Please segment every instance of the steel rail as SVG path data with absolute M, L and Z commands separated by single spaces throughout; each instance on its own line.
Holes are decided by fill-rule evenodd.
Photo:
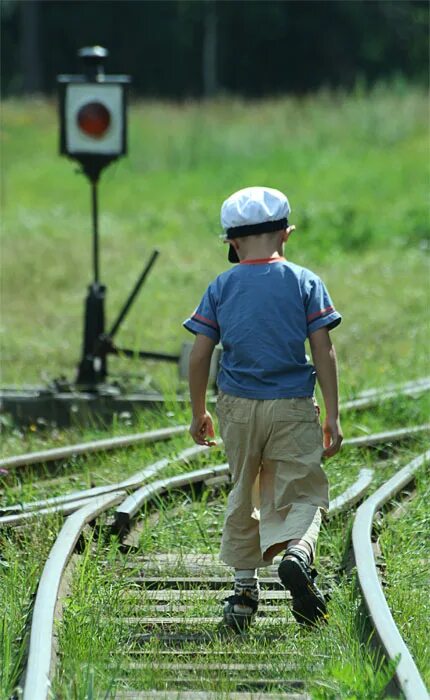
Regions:
M 137 489 L 145 479 L 159 471 L 173 461 L 187 461 L 195 456 L 211 449 L 205 446 L 194 446 L 188 448 L 172 459 L 163 459 L 142 471 L 138 472 L 122 482 L 74 492 L 57 497 L 20 504 L 16 504 L 0 508 L 0 513 L 19 513 L 35 509 L 46 508 L 57 504 L 71 502 L 98 495 L 122 488 Z M 387 442 L 398 442 L 420 433 L 430 431 L 430 423 L 422 425 L 405 428 L 353 438 L 349 438 L 343 441 L 343 447 L 347 446 L 360 448 L 370 447 Z M 4 518 L 10 517 L 4 514 L 0 519 L 0 524 L 9 522 Z M 222 440 L 218 440 L 217 446 L 223 445 Z
M 430 431 L 430 423 L 426 423 L 426 424 L 399 429 L 353 438 L 349 438 L 343 441 L 342 446 L 361 447 L 370 447 L 387 442 L 398 442 L 421 433 Z
M 332 517 L 350 508 L 357 503 L 367 491 L 372 481 L 374 472 L 372 469 L 364 468 L 360 470 L 359 475 L 356 481 L 342 493 L 330 502 L 328 513 L 328 517 Z
M 0 525 L 5 527 L 10 526 L 21 525 L 27 521 L 36 518 L 58 513 L 66 516 L 71 514 L 90 503 L 94 503 L 94 498 L 89 499 L 82 499 L 69 502 L 50 507 L 2 517 L 0 523 Z M 109 495 L 107 494 L 101 494 L 100 497 L 104 495 Z
M 118 527 L 121 529 L 129 526 L 132 519 L 145 503 L 157 495 L 161 495 L 166 493 L 172 489 L 182 487 L 204 481 L 206 479 L 213 477 L 225 475 L 229 473 L 229 464 L 222 464 L 215 466 L 205 468 L 176 476 L 158 480 L 149 484 L 145 485 L 126 498 L 115 511 L 115 519 Z
M 56 601 L 63 573 L 84 526 L 108 508 L 118 503 L 127 494 L 123 491 L 119 491 L 93 499 L 77 511 L 66 520 L 58 537 L 52 548 L 42 573 L 37 592 L 32 618 L 29 653 L 25 677 L 23 700 L 46 700 L 51 686 L 50 678 L 51 670 L 54 617 Z M 172 488 L 217 476 L 228 470 L 227 464 L 220 467 L 215 467 L 199 470 L 189 474 L 172 477 L 154 482 L 161 489 L 170 483 Z M 180 454 L 184 457 L 185 452 L 188 459 L 196 456 L 209 449 L 204 446 L 197 446 Z M 155 495 L 156 489 L 152 489 L 152 494 Z
M 340 411 L 357 410 L 363 410 L 374 406 L 386 401 L 403 396 L 410 397 L 416 397 L 430 389 L 430 378 L 426 377 L 415 381 L 408 382 L 398 385 L 393 385 L 384 389 L 373 389 L 365 390 L 352 399 L 340 403 Z
M 430 376 L 420 377 L 420 378 L 403 382 L 391 384 L 388 384 L 383 387 L 378 387 L 367 389 L 362 390 L 355 395 L 352 400 L 365 397 L 369 397 L 374 395 L 381 394 L 391 391 L 401 391 L 406 390 L 424 385 L 428 385 L 430 382 Z
M 407 700 L 428 700 L 429 696 L 428 692 L 412 657 L 394 621 L 378 578 L 376 564 L 373 553 L 371 539 L 373 524 L 373 519 L 377 510 L 385 504 L 407 484 L 412 480 L 416 471 L 430 459 L 430 449 L 413 460 L 384 484 L 363 503 L 357 510 L 353 524 L 352 539 L 359 583 L 366 606 L 372 619 L 372 623 L 388 658 L 395 660 L 400 657 L 395 673 L 396 680 Z
M 209 451 L 211 447 L 196 445 L 183 451 L 171 458 L 163 458 L 127 478 L 120 482 L 92 488 L 42 500 L 1 508 L 0 512 L 12 514 L 0 516 L 0 525 L 15 525 L 31 517 L 30 513 L 36 515 L 44 515 L 54 511 L 59 505 L 78 503 L 80 508 L 81 502 L 107 493 L 124 489 L 131 490 L 139 488 L 145 480 L 160 472 L 166 467 L 173 463 L 188 463 Z
M 137 433 L 113 438 L 103 439 L 70 445 L 58 448 L 54 448 L 42 451 L 37 451 L 6 458 L 0 460 L 0 469 L 10 469 L 53 461 L 58 461 L 67 459 L 78 455 L 111 450 L 122 448 L 148 442 L 154 442 L 169 439 L 186 432 L 189 427 L 184 425 L 167 428 L 157 429 L 141 433 Z
M 145 486 L 131 495 L 116 508 L 115 513 L 116 525 L 119 530 L 129 530 L 131 521 L 137 514 L 145 503 L 156 497 L 163 496 L 169 493 L 172 489 L 179 488 L 210 479 L 214 476 L 221 476 L 229 473 L 228 463 L 221 465 L 198 470 L 190 473 L 156 481 Z M 364 468 L 360 472 L 357 482 L 342 493 L 332 504 L 330 510 L 338 512 L 343 509 L 348 509 L 362 494 L 369 485 L 373 471 Z M 165 618 L 142 618 L 138 617 L 135 621 L 138 625 L 142 624 L 156 626 L 163 622 Z M 167 618 L 172 625 L 176 624 L 181 620 L 182 622 L 189 621 L 187 617 L 177 618 Z M 204 698 L 211 697 L 209 693 L 201 692 L 200 697 Z M 279 697 L 296 697 L 293 695 L 280 693 Z M 185 697 L 191 696 L 193 691 L 187 689 Z M 211 623 L 216 622 L 216 618 L 210 618 Z M 311 697 L 307 695 L 298 695 L 298 697 Z M 131 624 L 134 618 L 130 618 L 129 623 Z M 140 698 L 140 693 L 135 695 Z M 266 693 L 261 695 L 262 699 Z
M 126 498 L 115 511 L 115 519 L 120 527 L 128 527 L 133 518 L 146 502 L 158 495 L 162 495 L 173 489 L 193 484 L 215 476 L 229 475 L 229 464 L 222 464 L 216 466 L 205 468 L 184 474 L 155 481 L 142 487 Z M 373 470 L 367 469 L 362 469 L 357 480 L 334 500 L 329 505 L 328 515 L 331 516 L 348 509 L 363 495 L 371 483 L 373 475 Z
M 28 661 L 26 671 L 23 696 L 24 700 L 46 700 L 50 689 L 50 675 L 52 659 L 54 614 L 60 584 L 63 572 L 85 525 L 96 518 L 100 513 L 117 504 L 124 495 L 121 491 L 94 500 L 67 518 L 52 548 L 42 573 L 35 601 L 32 620 Z

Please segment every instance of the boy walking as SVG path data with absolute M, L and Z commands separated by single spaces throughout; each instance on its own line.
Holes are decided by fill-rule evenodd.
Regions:
M 316 570 L 312 567 L 321 520 L 321 511 L 328 509 L 328 484 L 320 459 L 330 457 L 339 451 L 343 437 L 340 424 L 338 405 L 337 360 L 329 334 L 341 321 L 324 284 L 313 272 L 288 261 L 283 257 L 283 248 L 295 227 L 288 224 L 290 206 L 287 197 L 277 190 L 263 187 L 248 187 L 233 194 L 221 206 L 221 221 L 229 247 L 228 260 L 239 264 L 219 275 L 208 287 L 197 309 L 182 325 L 197 336 L 190 358 L 190 389 L 193 417 L 189 432 L 197 444 L 214 445 L 214 426 L 205 402 L 211 355 L 217 343 L 222 342 L 223 352 L 217 383 L 219 391 L 216 410 L 232 477 L 232 488 L 228 498 L 222 537 L 220 559 L 235 569 L 234 594 L 225 600 L 224 621 L 239 630 L 247 626 L 257 611 L 259 599 L 258 568 L 270 565 L 277 554 L 284 552 L 278 571 L 282 583 L 292 596 L 292 610 L 297 622 L 312 625 L 326 614 L 325 599 L 315 583 Z M 316 378 L 322 391 L 326 413 L 322 430 L 314 392 Z M 313 365 L 305 354 L 305 338 L 310 342 Z

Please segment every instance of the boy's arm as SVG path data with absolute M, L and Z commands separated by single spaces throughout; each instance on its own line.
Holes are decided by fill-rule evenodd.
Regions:
M 320 386 L 323 396 L 326 410 L 326 416 L 323 424 L 324 442 L 324 448 L 323 457 L 331 457 L 337 453 L 340 449 L 343 438 L 342 430 L 340 425 L 338 391 L 338 376 L 336 355 L 334 346 L 332 344 L 327 327 L 323 327 L 310 334 L 309 338 L 313 361 L 316 370 L 318 382 Z
M 202 334 L 197 334 L 195 340 L 193 348 L 190 355 L 189 368 L 189 385 L 193 416 L 191 425 L 189 431 L 194 440 L 198 444 L 212 446 L 217 442 L 206 439 L 206 436 L 215 437 L 214 429 L 211 415 L 206 409 L 206 395 L 211 359 L 216 342 L 207 336 Z

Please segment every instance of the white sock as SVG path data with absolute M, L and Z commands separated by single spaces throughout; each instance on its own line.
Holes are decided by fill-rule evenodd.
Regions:
M 256 569 L 243 570 L 239 569 L 235 569 L 235 574 L 234 589 L 236 595 L 240 595 L 246 590 L 246 595 L 250 596 L 254 600 L 258 602 L 260 590 L 259 587 L 257 571 Z
M 309 565 L 312 563 L 313 559 L 312 553 L 310 549 L 310 548 L 305 545 L 298 544 L 294 544 L 287 547 L 285 554 L 287 554 L 296 550 L 305 554 Z

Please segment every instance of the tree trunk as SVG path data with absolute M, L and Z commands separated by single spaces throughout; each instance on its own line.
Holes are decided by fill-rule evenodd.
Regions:
M 19 5 L 20 9 L 20 32 L 21 36 L 20 47 L 20 51 L 22 78 L 22 93 L 27 95 L 36 93 L 41 91 L 42 87 L 41 82 L 41 69 L 39 39 L 39 0 L 21 0 Z
M 204 34 L 203 41 L 203 91 L 205 97 L 213 97 L 217 92 L 218 85 L 217 84 L 217 13 L 216 0 L 205 0 Z

